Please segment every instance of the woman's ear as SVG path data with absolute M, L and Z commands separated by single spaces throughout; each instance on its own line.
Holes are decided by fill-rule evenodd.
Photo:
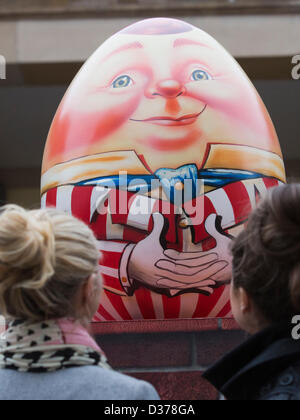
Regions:
M 82 303 L 85 304 L 90 302 L 93 295 L 94 295 L 95 289 L 97 286 L 97 282 L 98 278 L 96 274 L 95 273 L 91 275 L 90 275 L 86 282 L 84 284 L 82 290 Z
M 81 308 L 80 312 L 84 314 L 84 318 L 89 320 L 88 322 L 92 319 L 98 308 L 100 303 L 101 298 L 102 286 L 102 279 L 101 275 L 97 273 L 93 273 L 85 282 L 81 290 L 81 295 L 80 304 Z
M 251 334 L 255 334 L 268 326 L 268 322 L 266 320 L 262 315 L 256 306 L 252 298 L 243 288 L 239 288 L 239 305 L 240 317 L 239 315 L 240 324 L 244 330 Z
M 251 311 L 252 305 L 251 299 L 248 294 L 244 289 L 240 287 L 239 290 L 239 298 L 240 310 L 244 315 Z

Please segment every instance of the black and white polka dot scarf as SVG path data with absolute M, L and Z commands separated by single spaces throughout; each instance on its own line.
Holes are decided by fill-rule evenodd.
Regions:
M 81 345 L 65 344 L 62 339 L 62 332 L 56 322 L 52 321 L 34 324 L 24 321 L 14 321 L 9 324 L 8 328 L 0 337 L 0 369 L 9 369 L 21 372 L 30 372 L 34 373 L 53 372 L 63 369 L 68 368 L 88 366 L 97 366 L 106 369 L 110 369 L 105 356 L 100 349 L 97 352 L 95 349 Z

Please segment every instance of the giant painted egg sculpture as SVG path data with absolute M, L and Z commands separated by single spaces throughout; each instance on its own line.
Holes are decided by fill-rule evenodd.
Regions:
M 166 319 L 212 317 L 225 317 L 230 315 L 229 286 L 231 275 L 231 260 L 229 249 L 232 238 L 240 232 L 259 199 L 271 188 L 285 182 L 285 171 L 280 147 L 273 124 L 259 95 L 239 65 L 219 43 L 203 31 L 182 21 L 167 19 L 151 19 L 134 24 L 110 38 L 93 54 L 73 81 L 59 107 L 50 130 L 44 154 L 42 181 L 42 206 L 52 206 L 72 214 L 86 222 L 93 230 L 98 240 L 101 253 L 100 268 L 103 278 L 104 290 L 95 321 L 105 321 L 143 319 Z

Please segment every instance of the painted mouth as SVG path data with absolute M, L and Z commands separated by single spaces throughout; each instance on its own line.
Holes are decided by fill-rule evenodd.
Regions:
M 175 118 L 162 116 L 160 117 L 154 117 L 142 120 L 131 119 L 131 121 L 148 123 L 163 126 L 184 126 L 194 124 L 202 113 L 206 110 L 207 106 L 207 104 L 200 113 L 186 115 L 179 118 Z

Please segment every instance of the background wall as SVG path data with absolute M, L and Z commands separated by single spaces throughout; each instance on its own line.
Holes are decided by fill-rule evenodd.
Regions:
M 292 80 L 292 57 L 300 53 L 300 0 L 235 0 L 183 0 L 179 2 L 175 0 L 110 0 L 14 0 L 0 0 L 0 55 L 5 57 L 7 64 L 7 80 L 0 80 L 0 202 L 6 200 L 31 207 L 39 204 L 39 191 L 40 169 L 44 145 L 51 122 L 57 107 L 68 86 L 85 60 L 104 40 L 120 29 L 140 19 L 157 16 L 172 16 L 182 18 L 212 34 L 235 56 L 253 81 L 266 104 L 274 121 L 282 146 L 290 179 L 300 179 L 300 125 L 298 121 L 298 106 L 300 99 L 300 81 Z
M 92 328 L 99 344 L 108 356 L 110 365 L 115 369 L 126 374 L 152 383 L 163 400 L 217 400 L 222 398 L 215 388 L 201 377 L 203 372 L 226 353 L 244 342 L 247 336 L 244 332 L 240 331 L 236 323 L 228 319 L 213 319 L 195 320 L 137 321 L 93 324 Z

